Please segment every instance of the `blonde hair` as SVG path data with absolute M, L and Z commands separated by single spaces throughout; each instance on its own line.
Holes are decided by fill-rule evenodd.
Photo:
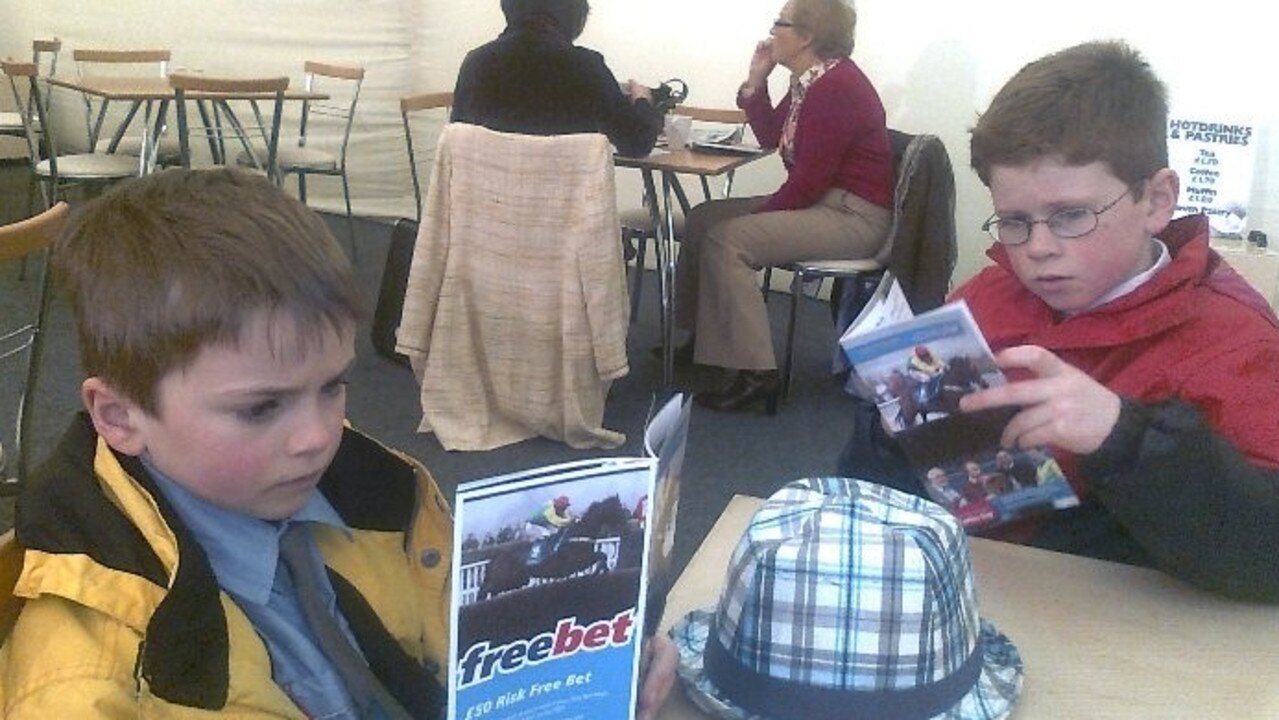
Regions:
M 813 48 L 816 55 L 823 60 L 849 57 L 854 49 L 856 18 L 856 12 L 851 0 L 792 0 L 792 23 L 813 37 Z

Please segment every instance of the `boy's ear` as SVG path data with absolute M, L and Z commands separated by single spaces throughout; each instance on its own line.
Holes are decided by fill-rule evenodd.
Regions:
M 101 378 L 96 376 L 87 378 L 82 384 L 81 392 L 82 400 L 98 434 L 116 451 L 129 456 L 140 456 L 146 448 L 144 434 L 139 424 L 143 410 L 137 403 Z
M 1155 173 L 1147 182 L 1146 193 L 1148 228 L 1149 234 L 1154 235 L 1163 231 L 1171 220 L 1176 208 L 1179 195 L 1180 180 L 1175 171 L 1169 168 L 1163 168 Z

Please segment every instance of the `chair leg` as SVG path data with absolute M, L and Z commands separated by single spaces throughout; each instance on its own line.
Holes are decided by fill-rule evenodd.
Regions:
M 346 211 L 346 218 L 349 242 L 351 249 L 353 263 L 358 264 L 359 260 L 358 248 L 356 243 L 351 200 L 347 176 L 344 171 L 340 176 L 342 182 Z M 305 177 L 304 173 L 299 175 L 300 180 Z
M 668 329 L 667 319 L 668 321 L 667 309 L 661 291 L 666 281 L 664 279 L 668 263 L 673 261 L 673 258 L 667 258 L 665 243 L 657 242 L 655 237 L 653 243 L 655 258 L 655 264 L 659 274 L 658 280 L 659 284 L 659 325 L 660 337 L 669 339 L 672 329 Z M 673 286 L 666 289 L 668 290 L 672 303 L 675 291 Z M 673 276 L 669 281 L 674 282 Z M 675 253 L 678 249 L 672 248 Z
M 791 285 L 791 300 L 781 379 L 782 384 L 780 396 L 783 401 L 787 400 L 792 382 L 795 338 L 797 325 L 798 303 L 802 294 L 803 278 L 803 272 L 796 271 L 793 277 Z
M 32 170 L 29 176 L 27 184 L 27 201 L 25 207 L 24 216 L 31 217 L 39 211 L 34 207 L 37 184 L 43 193 L 43 188 L 39 176 Z M 28 256 L 24 255 L 20 261 L 18 276 L 18 280 L 23 281 L 26 279 Z
M 13 476 L 17 483 L 4 483 L 2 494 L 11 494 L 19 489 L 28 477 L 31 458 L 31 424 L 35 393 L 39 382 L 44 344 L 44 334 L 46 329 L 52 294 L 51 251 L 46 248 L 40 261 L 40 276 L 35 324 L 27 351 L 27 365 L 22 388 L 19 395 L 15 431 L 15 472 Z
M 647 249 L 647 236 L 642 233 L 633 233 L 627 232 L 628 239 L 635 240 L 636 248 L 634 275 L 632 281 L 630 322 L 637 322 L 642 294 L 643 278 Z

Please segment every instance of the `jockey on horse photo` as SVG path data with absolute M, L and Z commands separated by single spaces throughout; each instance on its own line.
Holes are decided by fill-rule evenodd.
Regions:
M 525 530 L 532 542 L 527 563 L 534 566 L 556 552 L 565 534 L 565 529 L 572 525 L 577 518 L 569 509 L 572 501 L 565 494 L 549 500 L 526 521 Z
M 941 389 L 943 377 L 947 369 L 947 363 L 934 355 L 927 346 L 922 344 L 915 347 L 907 362 L 906 374 L 917 383 L 914 389 L 916 403 L 924 406 L 937 396 Z

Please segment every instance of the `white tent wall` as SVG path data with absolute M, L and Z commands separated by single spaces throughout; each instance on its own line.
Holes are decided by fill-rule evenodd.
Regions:
M 1066 6 L 1008 0 L 944 3 L 937 0 L 861 0 L 855 57 L 879 88 L 893 128 L 939 135 L 948 147 L 956 170 L 961 258 L 956 279 L 965 278 L 985 263 L 986 238 L 978 228 L 990 211 L 990 199 L 968 166 L 967 130 L 1001 84 L 1024 63 L 1047 52 L 1091 38 L 1124 38 L 1144 53 L 1169 86 L 1173 106 L 1249 119 L 1259 129 L 1249 226 L 1279 233 L 1279 203 L 1272 199 L 1270 174 L 1278 159 L 1273 134 L 1279 101 L 1263 74 L 1268 29 L 1245 0 L 1221 0 L 1209 6 L 1184 0 L 1150 1 L 1077 0 Z M 301 63 L 308 59 L 363 64 L 368 70 L 352 140 L 349 166 L 357 214 L 387 217 L 413 215 L 414 209 L 397 99 L 411 93 L 450 89 L 465 50 L 495 36 L 503 26 L 497 0 L 373 0 L 356 4 L 328 0 L 259 2 L 241 0 L 157 3 L 146 0 L 85 0 L 69 3 L 5 0 L 0 31 L 0 54 L 25 58 L 32 38 L 58 36 L 65 42 L 61 73 L 73 73 L 69 50 L 78 47 L 170 47 L 175 67 L 198 68 L 212 74 L 284 73 L 301 82 Z M 649 85 L 674 76 L 689 83 L 691 104 L 730 105 L 755 41 L 764 37 L 783 0 L 596 0 L 581 43 L 602 51 L 620 80 L 633 77 Z M 737 179 L 737 193 L 765 193 L 775 188 L 782 176 L 780 162 L 772 158 L 746 167 Z M 328 209 L 341 208 L 337 180 L 317 179 L 310 184 L 311 204 Z M 637 171 L 619 171 L 619 205 L 635 205 L 640 191 Z M 420 167 L 429 167 L 433 137 L 420 144 Z M 775 95 L 781 96 L 783 77 L 775 74 Z M 62 112 L 75 112 L 73 103 L 63 103 Z

